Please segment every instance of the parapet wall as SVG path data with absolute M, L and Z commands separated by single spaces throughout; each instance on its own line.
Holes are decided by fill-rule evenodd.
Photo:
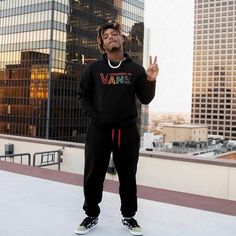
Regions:
M 205 158 L 197 158 L 195 157 L 164 153 L 140 152 L 140 156 L 137 175 L 137 183 L 140 185 L 177 191 L 230 200 L 236 200 L 236 161 L 219 159 Z M 84 158 L 84 144 L 64 142 L 52 140 L 34 139 L 14 136 L 0 135 L 0 155 L 4 155 L 4 148 L 5 144 L 10 143 L 14 144 L 14 153 L 29 153 L 32 155 L 36 152 L 40 152 L 61 149 L 63 150 L 63 162 L 60 170 L 73 173 L 83 174 Z M 117 175 L 107 174 L 106 179 L 118 180 Z M 55 165 L 48 168 L 52 168 L 56 169 Z

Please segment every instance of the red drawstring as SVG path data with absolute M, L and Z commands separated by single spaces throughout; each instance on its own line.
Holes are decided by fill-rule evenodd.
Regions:
M 121 144 L 121 130 L 119 127 L 118 131 L 118 135 L 117 139 L 118 141 L 117 142 L 119 148 Z M 114 141 L 115 135 L 115 130 L 116 129 L 112 128 L 112 141 Z
M 118 129 L 118 147 L 120 147 L 120 145 L 121 139 L 120 141 L 121 137 L 121 129 Z
M 115 131 L 114 127 L 113 129 L 112 127 L 112 141 L 114 141 Z

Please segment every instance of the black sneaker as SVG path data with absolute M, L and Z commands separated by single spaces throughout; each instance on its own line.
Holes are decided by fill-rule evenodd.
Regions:
M 129 232 L 133 235 L 143 235 L 143 232 L 141 227 L 133 217 L 126 217 L 122 219 L 122 223 L 126 229 L 128 229 Z
M 96 217 L 86 217 L 82 222 L 75 230 L 75 234 L 83 235 L 84 234 L 88 233 L 91 229 L 95 228 L 98 222 L 98 218 Z

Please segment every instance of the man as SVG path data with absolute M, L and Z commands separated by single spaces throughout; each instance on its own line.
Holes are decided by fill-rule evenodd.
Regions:
M 103 58 L 88 65 L 82 75 L 80 82 L 78 93 L 78 97 L 80 105 L 91 117 L 91 123 L 89 127 L 86 139 L 85 152 L 84 185 L 84 192 L 85 200 L 83 208 L 87 216 L 74 232 L 77 234 L 84 234 L 97 225 L 100 212 L 99 204 L 102 200 L 103 184 L 111 153 L 113 153 L 113 158 L 120 184 L 119 191 L 121 202 L 121 212 L 123 216 L 122 223 L 133 235 L 143 235 L 142 229 L 134 218 L 137 208 L 137 197 L 136 174 L 139 152 L 140 137 L 138 131 L 136 119 L 137 119 L 137 110 L 135 100 L 137 96 L 142 103 L 146 104 L 150 103 L 155 94 L 155 88 L 156 80 L 159 70 L 156 61 L 156 56 L 153 63 L 151 56 L 147 74 L 143 67 L 133 61 L 127 54 L 123 52 L 123 44 L 124 40 L 121 31 L 121 25 L 117 22 L 109 22 L 98 27 L 98 33 L 97 40 L 100 48 L 103 53 Z

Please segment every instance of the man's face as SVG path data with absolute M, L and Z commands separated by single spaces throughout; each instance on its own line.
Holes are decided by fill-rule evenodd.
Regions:
M 107 52 L 115 52 L 119 51 L 122 47 L 124 40 L 120 33 L 117 31 L 111 28 L 109 28 L 105 30 L 102 35 L 103 45 L 104 50 Z

